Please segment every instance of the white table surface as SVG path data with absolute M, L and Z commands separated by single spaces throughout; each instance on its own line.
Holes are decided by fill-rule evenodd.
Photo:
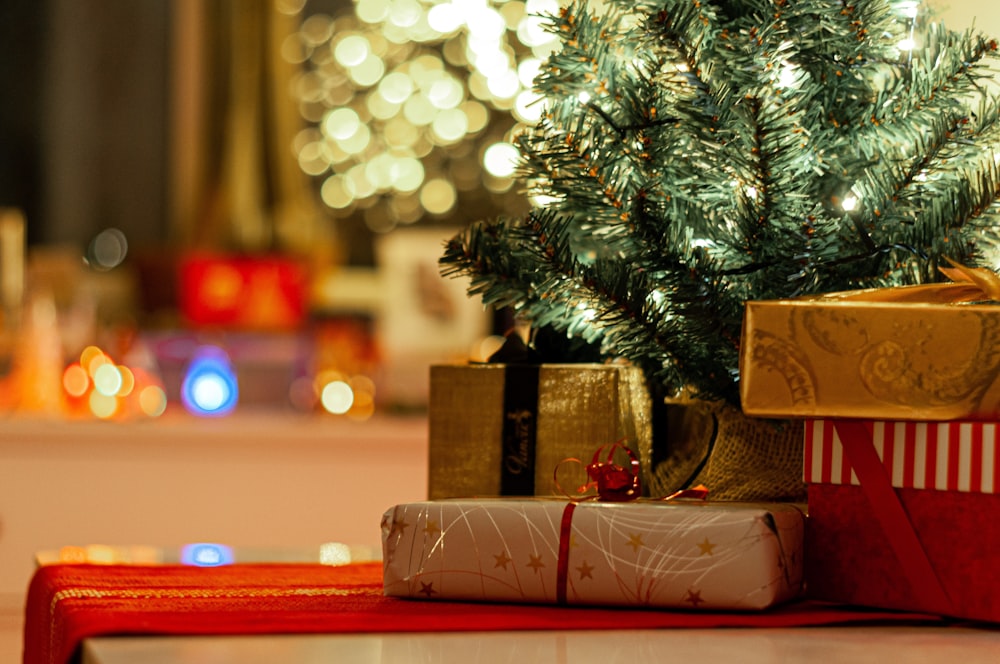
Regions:
M 427 664 L 640 664 L 656 662 L 683 663 L 794 664 L 926 664 L 997 664 L 1000 660 L 1000 628 L 901 626 L 760 629 L 680 629 L 642 630 L 362 634 L 162 637 L 104 637 L 85 640 L 82 664 L 275 664 L 410 664 L 416 662 Z

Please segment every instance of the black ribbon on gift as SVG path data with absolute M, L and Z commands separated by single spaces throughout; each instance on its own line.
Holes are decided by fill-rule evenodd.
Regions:
M 502 455 L 500 493 L 504 496 L 518 496 L 533 495 L 535 491 L 536 452 L 537 428 L 541 356 L 527 345 L 519 334 L 512 332 L 507 335 L 504 345 L 489 358 L 489 363 L 504 363 L 504 392 L 503 396 Z

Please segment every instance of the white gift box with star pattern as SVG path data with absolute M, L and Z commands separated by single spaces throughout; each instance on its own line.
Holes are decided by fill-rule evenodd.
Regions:
M 696 501 L 570 502 L 554 499 L 497 499 L 423 501 L 397 505 L 386 512 L 382 521 L 384 588 L 385 595 L 428 599 L 663 607 L 702 610 L 759 610 L 799 596 L 802 586 L 802 550 L 804 515 L 797 506 L 781 504 L 750 504 Z

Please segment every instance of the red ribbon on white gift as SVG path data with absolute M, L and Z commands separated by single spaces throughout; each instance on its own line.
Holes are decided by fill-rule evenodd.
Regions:
M 568 581 L 569 553 L 573 515 L 578 502 L 595 500 L 606 502 L 627 502 L 639 500 L 641 496 L 640 463 L 634 452 L 626 446 L 623 439 L 611 444 L 601 446 L 595 451 L 591 463 L 586 466 L 588 482 L 578 488 L 575 496 L 564 490 L 558 479 L 558 469 L 565 463 L 583 463 L 577 458 L 566 458 L 554 469 L 554 482 L 557 488 L 570 499 L 563 512 L 560 523 L 556 587 L 556 602 L 565 605 Z M 701 485 L 692 488 L 680 490 L 668 496 L 651 500 L 666 501 L 685 499 L 696 499 L 703 500 L 707 497 L 708 489 Z M 624 451 L 628 459 L 627 467 L 614 463 L 615 452 Z

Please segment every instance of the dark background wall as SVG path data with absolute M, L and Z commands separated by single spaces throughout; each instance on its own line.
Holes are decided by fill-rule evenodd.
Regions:
M 85 245 L 100 229 L 119 227 L 134 245 L 161 243 L 166 238 L 168 54 L 171 3 L 160 0 L 6 0 L 0 4 L 0 205 L 21 207 L 27 215 L 29 243 Z

